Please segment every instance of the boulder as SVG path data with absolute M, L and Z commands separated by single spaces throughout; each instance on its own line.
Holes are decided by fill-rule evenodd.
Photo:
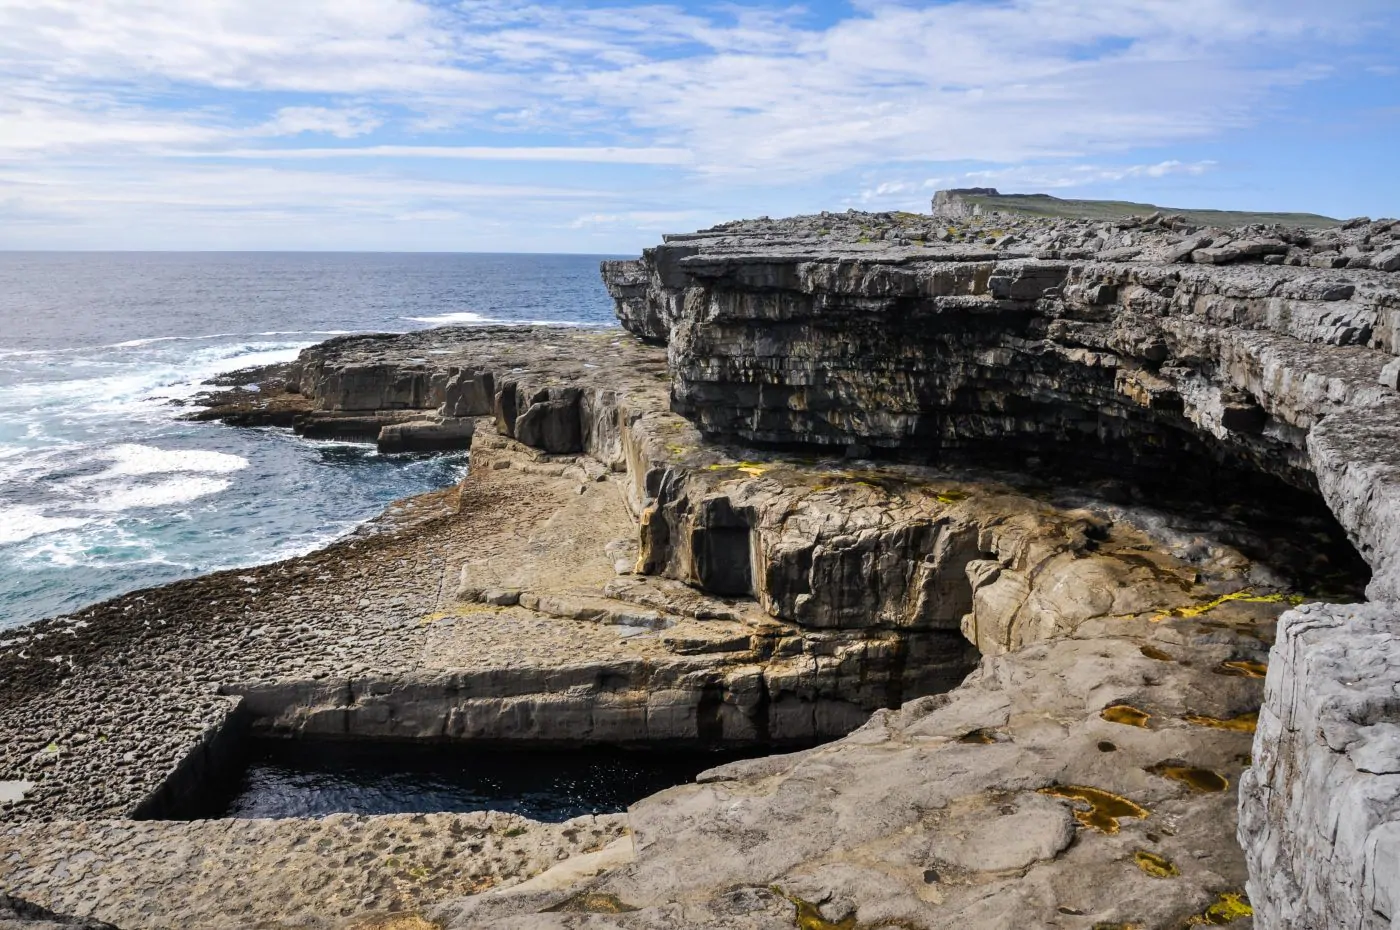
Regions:
M 418 420 L 384 426 L 377 437 L 378 450 L 383 453 L 456 451 L 469 449 L 474 430 L 472 420 L 467 418 L 444 418 L 432 420 Z
M 1371 258 L 1371 267 L 1377 270 L 1388 272 L 1400 271 L 1400 248 L 1392 248 L 1385 251 L 1376 253 Z

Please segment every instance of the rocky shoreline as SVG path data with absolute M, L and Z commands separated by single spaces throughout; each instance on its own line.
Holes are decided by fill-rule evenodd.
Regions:
M 199 416 L 377 442 L 387 450 L 471 449 L 471 473 L 458 488 L 405 501 L 365 531 L 310 556 L 152 589 L 6 634 L 0 646 L 0 890 L 32 905 L 124 927 L 664 927 L 1179 926 L 1248 921 L 1247 884 L 1259 926 L 1386 926 L 1395 915 L 1396 708 L 1383 690 L 1396 682 L 1394 464 L 1397 276 L 1384 269 L 1396 226 L 1357 222 L 1339 231 L 1197 230 L 1163 217 L 1114 224 L 829 214 L 741 223 L 683 237 L 602 270 L 625 330 L 462 328 L 329 340 L 280 371 L 235 374 Z M 610 817 L 523 827 L 501 814 L 191 823 L 154 819 L 224 763 L 222 744 L 239 727 L 282 737 L 813 748 L 725 766 Z M 1329 837 L 1331 797 L 1364 797 Z

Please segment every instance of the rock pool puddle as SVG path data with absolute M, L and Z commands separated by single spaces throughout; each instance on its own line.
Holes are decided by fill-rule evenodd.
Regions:
M 332 814 L 459 813 L 488 810 L 511 813 L 546 822 L 560 822 L 580 815 L 618 813 L 642 798 L 673 786 L 692 782 L 699 773 L 727 762 L 766 754 L 763 750 L 710 752 L 699 750 L 638 750 L 604 747 L 565 749 L 526 749 L 463 743 L 254 739 L 247 744 L 246 767 L 217 785 L 212 785 L 185 810 L 171 813 L 170 819 L 319 817 Z

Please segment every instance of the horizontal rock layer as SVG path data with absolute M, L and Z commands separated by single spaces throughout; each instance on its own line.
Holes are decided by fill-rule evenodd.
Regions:
M 1395 630 L 1400 584 L 1400 473 L 1397 469 L 1400 282 L 1393 221 L 1358 221 L 1338 230 L 1199 230 L 1158 218 L 1101 225 L 1091 242 L 1089 224 L 1019 220 L 1008 234 L 1004 216 L 948 226 L 947 234 L 889 235 L 891 217 L 854 214 L 732 224 L 666 241 L 635 262 L 603 264 L 623 325 L 641 337 L 666 343 L 675 374 L 674 404 L 711 439 L 877 452 L 922 461 L 1022 462 L 1067 472 L 1133 477 L 1210 500 L 1269 489 L 1268 479 L 1320 494 L 1374 571 L 1366 616 L 1376 629 Z M 1367 753 L 1387 761 L 1338 768 L 1335 747 L 1309 727 L 1322 712 L 1297 697 L 1350 687 L 1348 666 L 1313 659 L 1327 634 L 1320 632 L 1289 646 L 1270 674 L 1269 700 L 1256 749 L 1240 836 L 1251 861 L 1263 926 L 1361 926 L 1392 914 L 1400 872 L 1383 873 L 1385 833 L 1374 826 L 1400 814 L 1383 785 L 1400 760 L 1400 744 L 1371 741 Z M 1392 687 L 1400 640 L 1372 636 L 1368 645 Z M 1373 798 L 1339 835 L 1334 797 Z M 1369 703 L 1368 726 L 1400 726 L 1400 704 Z M 1336 636 L 1345 641 L 1347 624 L 1338 618 Z
M 932 738 L 840 741 L 819 753 L 737 774 L 724 793 L 702 792 L 674 810 L 707 833 L 724 811 L 765 823 L 787 858 L 736 858 L 749 840 L 722 832 L 724 856 L 812 901 L 832 876 L 811 879 L 813 823 L 771 807 L 789 764 L 801 763 L 783 796 L 832 797 L 838 818 L 868 818 L 880 837 L 936 848 L 905 852 L 897 900 L 948 901 L 947 915 L 967 914 L 989 880 L 1032 866 L 1047 876 L 1092 875 L 1106 886 L 1125 868 L 1119 844 L 1068 844 L 1079 828 L 1064 800 L 1037 792 L 1073 777 L 1190 821 L 1182 841 L 1219 851 L 1233 828 L 1227 791 L 1196 795 L 1149 769 L 1182 757 L 1233 783 L 1250 737 L 1243 727 L 1190 724 L 1187 715 L 1232 722 L 1257 706 L 1258 681 L 1226 671 L 1260 662 L 1284 593 L 1230 545 L 1160 515 L 1081 502 L 1054 503 L 1054 488 L 908 465 L 788 456 L 706 443 L 692 424 L 668 410 L 663 352 L 614 333 L 448 333 L 457 353 L 434 357 L 422 336 L 319 347 L 322 370 L 383 354 L 416 371 L 472 372 L 473 392 L 491 384 L 491 414 L 474 420 L 471 474 L 459 490 L 408 501 L 367 533 L 305 558 L 140 592 L 69 618 L 39 624 L 0 646 L 0 725 L 24 737 L 4 744 L 0 777 L 30 784 L 5 815 L 24 827 L 0 839 L 0 862 L 24 849 L 57 863 L 76 855 L 96 864 L 83 880 L 114 888 L 141 865 L 105 856 L 108 831 L 87 829 L 91 817 L 147 813 L 177 800 L 219 756 L 218 738 L 240 714 L 268 732 L 292 735 L 782 745 L 842 735 L 880 709 L 953 688 L 977 659 L 968 637 L 985 653 L 1014 655 L 1069 636 L 1078 645 L 1005 664 L 992 657 L 962 699 L 971 703 Z M 527 881 L 508 907 L 535 900 L 534 921 L 620 899 L 641 921 L 674 923 L 676 857 L 691 845 L 691 828 L 664 815 L 647 823 L 626 892 L 588 898 L 592 872 L 550 870 Z M 1229 849 L 1198 870 L 1183 863 L 1175 899 L 1153 913 L 1199 912 L 1217 891 L 1243 885 L 1243 862 Z M 537 405 L 568 405 L 583 453 L 551 454 L 546 429 L 520 438 L 525 417 L 507 389 Z M 732 868 L 694 887 L 698 925 L 727 926 Z M 1099 714 L 1119 700 L 1139 705 L 1153 729 L 1140 745 L 1114 733 L 1142 729 Z M 440 921 L 479 927 L 445 886 L 404 903 L 443 906 Z M 966 767 L 977 749 L 1015 753 L 1010 781 Z M 378 864 L 360 879 L 366 897 L 357 914 L 385 907 L 390 878 Z M 17 889 L 55 905 L 68 900 L 45 871 L 17 877 Z M 790 927 L 795 904 L 764 889 L 751 912 Z M 841 900 L 877 915 L 891 887 L 863 883 Z M 181 848 L 188 827 L 147 821 L 152 849 Z M 1136 891 L 1124 909 L 1067 896 L 1063 907 L 1127 916 L 1141 906 Z M 953 842 L 994 809 L 1009 819 L 986 836 Z M 293 822 L 269 827 L 264 843 L 294 843 L 309 827 Z M 987 688 L 1016 690 L 1030 704 L 1008 717 Z M 1009 831 L 1027 834 L 1014 848 L 996 850 L 992 874 L 978 864 Z M 876 791 L 871 765 L 908 784 L 906 791 Z M 167 883 L 185 889 L 207 880 L 188 862 Z M 907 811 L 956 804 L 946 818 L 907 822 Z M 1010 896 L 1007 914 L 1040 914 L 1044 904 Z M 1065 682 L 1049 730 L 1042 700 Z M 858 832 L 830 842 L 856 856 Z M 1064 744 L 1048 764 L 1037 753 L 1045 741 Z M 1129 669 L 1106 684 L 1099 661 Z M 347 840 L 353 852 L 372 842 L 370 829 Z M 1155 845 L 1153 821 L 1130 841 Z M 98 916 L 132 913 L 112 898 Z M 1064 769 L 1067 759 L 1102 760 L 1085 769 Z M 1154 854 L 1175 862 L 1184 854 L 1173 846 Z M 420 420 L 426 411 L 403 408 L 394 415 Z M 1167 689 L 1138 688 L 1167 675 Z M 490 867 L 470 857 L 463 871 Z

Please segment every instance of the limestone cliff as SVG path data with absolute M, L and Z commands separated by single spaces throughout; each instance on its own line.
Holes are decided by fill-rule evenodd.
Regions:
M 138 592 L 0 639 L 0 888 L 52 911 L 94 916 L 130 930 L 171 926 L 752 928 L 1175 927 L 1244 921 L 1247 881 L 1261 926 L 1382 926 L 1395 919 L 1395 610 L 1400 564 L 1395 513 L 1397 227 L 1361 220 L 1332 231 L 1198 229 L 1178 219 L 965 223 L 908 214 L 845 214 L 740 223 L 682 237 L 602 270 L 626 329 L 462 328 L 329 340 L 277 372 L 239 373 L 207 416 L 377 442 L 388 451 L 470 446 L 471 472 L 459 487 L 402 502 L 369 526 L 317 554 Z M 182 809 L 245 733 L 314 737 L 811 748 L 718 768 L 614 815 L 546 825 L 498 814 L 179 822 L 156 819 Z
M 870 453 L 917 461 L 1024 463 L 1036 468 L 1131 478 L 1213 500 L 1286 485 L 1321 497 L 1374 571 L 1365 610 L 1318 606 L 1284 619 L 1284 637 L 1271 669 L 1253 765 L 1245 779 L 1240 837 L 1250 861 L 1261 926 L 1386 926 L 1400 918 L 1394 773 L 1400 771 L 1399 710 L 1391 698 L 1400 643 L 1394 634 L 1400 587 L 1400 397 L 1396 393 L 1400 348 L 1400 225 L 1361 219 L 1322 233 L 1278 228 L 1203 229 L 1160 216 L 1109 223 L 997 220 L 944 227 L 907 215 L 824 215 L 793 220 L 738 223 L 667 241 L 635 263 L 604 266 L 624 327 L 669 344 L 675 406 L 712 439 Z M 1366 658 L 1344 658 L 1351 637 L 1364 644 Z M 1334 712 L 1327 694 L 1355 711 Z

